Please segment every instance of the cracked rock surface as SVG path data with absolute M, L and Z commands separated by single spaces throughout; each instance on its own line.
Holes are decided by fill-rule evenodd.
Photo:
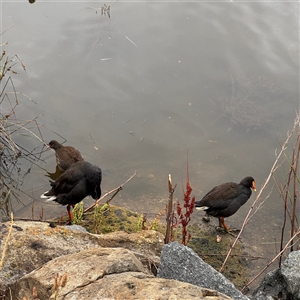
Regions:
M 59 257 L 47 263 L 40 268 L 21 278 L 12 288 L 13 293 L 12 299 L 20 299 L 25 296 L 28 299 L 32 299 L 32 292 L 35 288 L 39 299 L 55 299 L 55 295 L 60 299 L 68 300 L 75 299 L 79 300 L 106 299 L 212 299 L 222 299 L 226 300 L 231 298 L 214 291 L 202 288 L 186 283 L 173 280 L 157 278 L 148 271 L 131 251 L 123 248 L 97 248 Z M 55 291 L 53 281 L 57 274 L 67 274 L 67 279 L 66 284 Z
M 163 244 L 163 236 L 158 232 L 151 230 L 146 230 L 136 233 L 117 232 L 101 235 L 90 234 L 78 226 L 59 226 L 52 228 L 48 223 L 15 221 L 7 245 L 2 268 L 0 272 L 0 295 L 2 300 L 1 290 L 5 292 L 5 298 L 17 300 L 27 299 L 40 300 L 54 299 L 67 300 L 87 300 L 91 299 L 104 300 L 129 300 L 133 299 L 140 300 L 188 299 L 227 300 L 232 298 L 216 291 L 171 279 L 158 278 L 154 275 L 160 260 L 160 255 Z M 1 229 L 0 252 L 2 253 L 9 230 L 10 223 L 1 223 Z

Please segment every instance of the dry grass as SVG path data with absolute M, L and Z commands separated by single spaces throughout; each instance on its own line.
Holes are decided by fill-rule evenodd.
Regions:
M 68 278 L 67 272 L 62 275 L 56 274 L 54 281 L 54 287 L 53 285 L 54 293 L 54 299 L 57 300 L 58 298 L 60 289 L 64 287 L 66 285 Z
M 1 159 L 0 168 L 0 217 L 4 215 L 8 216 L 11 209 L 11 197 L 20 200 L 19 192 L 23 193 L 19 188 L 27 174 L 30 173 L 33 164 L 37 165 L 41 159 L 41 155 L 44 149 L 44 144 L 42 135 L 40 125 L 37 121 L 38 117 L 31 120 L 25 120 L 17 118 L 17 110 L 21 100 L 26 102 L 30 102 L 34 104 L 34 101 L 24 94 L 16 90 L 12 76 L 19 74 L 14 70 L 20 67 L 26 74 L 26 67 L 17 55 L 10 57 L 6 54 L 6 51 L 2 51 L 0 58 L 0 81 L 1 85 L 0 96 L 0 155 Z M 38 141 L 38 146 L 33 146 L 35 141 L 32 142 L 32 149 L 27 149 L 21 145 L 30 138 Z M 2 46 L 6 44 L 5 42 Z
M 8 247 L 8 243 L 12 232 L 13 224 L 13 213 L 11 213 L 11 222 L 7 236 L 5 240 L 4 245 L 2 251 L 0 263 L 0 269 L 1 271 L 4 262 L 6 251 Z M 4 299 L 4 288 L 2 287 L 3 283 L 1 279 L 0 280 L 0 296 L 2 292 L 2 299 Z
M 11 222 L 7 237 L 6 238 L 3 248 L 0 262 L 0 271 L 2 268 L 5 256 L 6 251 L 8 246 L 8 242 L 10 238 L 13 226 L 13 213 L 11 213 Z

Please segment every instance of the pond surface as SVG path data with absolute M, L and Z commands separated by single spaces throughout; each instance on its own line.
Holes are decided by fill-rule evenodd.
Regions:
M 13 75 L 14 86 L 19 93 L 18 119 L 32 119 L 38 116 L 43 139 L 47 143 L 53 138 L 79 149 L 86 160 L 100 166 L 103 171 L 103 194 L 125 182 L 136 170 L 137 174 L 112 202 L 153 217 L 165 206 L 168 196 L 167 184 L 168 174 L 172 175 L 173 184 L 178 183 L 174 198 L 181 199 L 186 172 L 186 159 L 189 152 L 189 173 L 194 195 L 199 199 L 214 186 L 227 181 L 238 182 L 247 175 L 254 176 L 258 190 L 268 175 L 275 159 L 275 149 L 279 147 L 277 139 L 285 140 L 286 132 L 292 128 L 299 105 L 299 3 L 269 2 L 258 3 L 229 1 L 211 2 L 138 2 L 117 1 L 105 3 L 110 6 L 110 18 L 100 12 L 104 2 L 74 1 L 37 1 L 33 5 L 25 1 L 1 1 L 1 33 L 1 43 L 8 42 L 3 48 L 11 57 L 16 53 L 26 67 L 26 74 L 19 65 L 14 67 L 20 75 Z M 22 196 L 22 203 L 12 203 L 16 217 L 38 217 L 42 206 L 45 219 L 66 213 L 65 207 L 41 202 L 38 196 L 50 188 L 46 171 L 55 172 L 55 158 L 53 152 L 47 151 L 42 154 L 43 162 L 33 166 L 21 187 L 29 196 Z M 277 191 L 274 187 L 273 192 L 260 210 L 251 220 L 242 236 L 260 249 L 259 255 L 269 258 L 275 253 L 276 247 L 268 244 L 280 239 L 282 204 Z M 255 197 L 253 195 L 239 212 L 227 220 L 228 225 L 240 227 Z M 40 142 L 31 136 L 20 138 L 25 147 L 40 146 Z M 194 222 L 201 220 L 202 212 L 194 212 Z M 7 92 L 12 91 L 12 85 L 7 85 Z M 32 209 L 32 197 L 36 200 Z M 263 266 L 269 259 L 259 263 Z

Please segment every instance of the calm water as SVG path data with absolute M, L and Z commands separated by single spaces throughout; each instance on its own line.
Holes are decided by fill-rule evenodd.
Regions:
M 32 119 L 38 115 L 43 139 L 48 142 L 52 139 L 63 140 L 79 149 L 86 160 L 98 165 L 103 169 L 103 192 L 109 191 L 122 183 L 137 170 L 137 176 L 129 182 L 113 202 L 152 216 L 166 205 L 168 173 L 178 185 L 175 197 L 182 198 L 182 184 L 185 179 L 186 157 L 189 150 L 190 182 L 198 199 L 214 186 L 225 181 L 239 181 L 248 174 L 254 176 L 258 190 L 269 173 L 275 158 L 275 150 L 278 146 L 277 138 L 284 138 L 293 125 L 295 112 L 299 107 L 299 3 L 203 2 L 131 2 L 119 1 L 111 2 L 111 19 L 101 14 L 102 2 L 38 1 L 32 5 L 25 1 L 1 1 L 1 32 L 12 27 L 1 36 L 2 42 L 10 42 L 4 48 L 10 56 L 17 54 L 26 66 L 27 74 L 16 66 L 20 74 L 13 77 L 16 89 L 28 97 L 19 95 L 18 119 Z M 279 237 L 282 203 L 275 188 L 273 193 L 261 210 L 251 221 L 244 235 L 259 245 Z M 65 213 L 66 209 L 55 204 L 42 204 L 38 196 L 49 187 L 46 171 L 53 172 L 55 168 L 54 152 L 48 151 L 42 155 L 41 169 L 34 165 L 21 188 L 35 197 L 35 217 L 43 206 L 46 219 Z M 23 201 L 26 206 L 14 202 L 16 216 L 32 217 L 31 198 L 24 196 Z M 240 227 L 255 196 L 233 217 L 228 220 L 229 225 Z M 41 145 L 35 138 L 19 136 L 24 145 L 30 147 Z M 268 246 L 260 250 L 263 256 L 275 251 Z M 195 212 L 194 221 L 200 220 L 201 212 Z

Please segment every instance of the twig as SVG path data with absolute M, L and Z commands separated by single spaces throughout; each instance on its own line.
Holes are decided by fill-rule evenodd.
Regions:
M 293 150 L 293 154 L 292 161 L 291 169 L 293 170 L 294 181 L 293 182 L 293 209 L 291 223 L 291 236 L 297 231 L 295 228 L 296 209 L 297 205 L 298 191 L 297 177 L 298 167 L 299 156 L 300 148 L 299 138 L 300 136 L 300 132 L 298 132 L 296 144 L 296 146 Z M 291 242 L 291 251 L 293 251 L 293 239 Z
M 127 36 L 124 37 L 129 40 L 136 48 L 138 46 Z
M 14 24 L 12 25 L 8 28 L 2 32 L 1 31 L 0 36 L 3 35 L 3 34 L 14 26 Z
M 277 165 L 279 160 L 281 156 L 284 152 L 289 141 L 294 132 L 299 125 L 300 119 L 300 113 L 298 113 L 292 129 L 290 133 L 288 131 L 287 138 L 283 144 L 279 153 L 276 158 L 274 163 L 268 176 L 258 194 L 249 211 L 244 221 L 241 229 L 231 247 L 229 250 L 227 255 L 219 271 L 220 273 L 223 272 L 225 266 L 228 259 L 231 254 L 232 251 L 240 237 L 245 227 L 249 220 L 249 217 L 254 207 L 254 206 L 258 201 L 259 200 L 262 193 L 268 184 L 273 174 L 277 168 Z
M 284 249 L 283 248 L 283 242 L 286 225 L 287 219 L 287 213 L 289 217 L 291 222 L 291 228 L 290 237 L 298 230 L 295 227 L 295 220 L 299 225 L 296 213 L 296 207 L 298 195 L 297 182 L 298 179 L 297 172 L 299 156 L 299 151 L 300 143 L 299 145 L 300 135 L 300 130 L 297 136 L 296 143 L 293 149 L 292 159 L 290 159 L 286 153 L 285 157 L 288 162 L 289 166 L 289 170 L 286 182 L 283 188 L 281 184 L 280 184 L 275 174 L 273 174 L 273 177 L 284 203 L 284 209 L 283 224 L 281 230 L 281 235 L 280 250 Z M 292 180 L 292 176 L 294 176 L 293 185 L 293 201 L 292 201 L 290 192 L 290 188 Z M 288 205 L 288 198 L 292 205 L 292 214 Z M 291 251 L 293 251 L 293 246 L 295 242 L 291 241 Z M 279 267 L 281 266 L 282 256 L 280 256 L 279 261 Z
M 266 265 L 261 271 L 259 274 L 258 274 L 243 287 L 241 291 L 242 292 L 255 280 L 273 263 L 278 257 L 282 255 L 282 254 L 289 246 L 289 245 L 298 234 L 300 234 L 300 230 L 298 230 L 291 238 L 286 244 L 284 248 Z
M 89 207 L 84 210 L 84 214 L 85 213 L 90 210 L 96 205 L 100 203 L 102 199 L 103 199 L 107 196 L 113 193 L 115 193 L 112 197 L 112 198 L 107 201 L 111 201 L 114 196 L 121 190 L 122 190 L 123 186 L 131 180 L 137 173 L 136 170 L 133 175 L 129 178 L 122 184 L 118 187 L 106 193 L 100 198 L 96 201 Z
M 150 229 L 155 230 L 156 230 L 158 224 L 161 217 L 164 213 L 166 211 L 167 207 L 164 207 L 156 216 L 152 223 L 152 226 L 151 224 Z
M 39 117 L 43 116 L 43 114 L 39 116 L 38 116 L 31 120 L 23 121 L 26 122 L 22 125 L 17 123 L 13 123 L 14 125 L 20 129 L 26 130 L 27 131 L 31 133 L 29 134 L 31 134 L 37 139 L 45 145 L 47 145 L 43 140 L 30 130 L 27 128 L 25 126 L 31 123 L 36 121 Z M 39 127 L 38 125 L 37 128 Z M 39 131 L 40 133 L 40 130 Z
M 7 237 L 6 238 L 3 249 L 0 263 L 0 269 L 1 271 L 2 267 L 6 251 L 7 247 L 8 247 L 8 243 L 12 230 L 14 221 L 13 218 L 13 214 L 11 211 L 11 222 Z
M 106 204 L 109 204 L 110 202 L 119 192 L 120 191 L 123 189 L 122 186 L 119 186 L 115 193 L 112 195 L 110 199 L 106 201 Z
M 264 257 L 263 256 L 259 256 L 243 255 L 239 255 L 235 254 L 231 256 L 236 257 L 244 257 L 251 260 L 264 259 Z M 220 256 L 226 256 L 227 254 L 228 253 L 224 254 L 220 253 L 215 253 L 211 254 L 203 253 L 199 252 L 201 253 L 197 253 L 200 257 L 205 256 L 211 257 L 215 256 L 219 257 Z
M 173 202 L 173 194 L 175 190 L 176 186 L 176 184 L 173 189 L 171 175 L 170 173 L 168 179 L 169 198 L 169 199 L 167 207 L 167 212 L 166 219 L 167 223 L 165 239 L 164 238 L 164 243 L 167 244 L 170 242 L 172 234 L 172 220 Z

